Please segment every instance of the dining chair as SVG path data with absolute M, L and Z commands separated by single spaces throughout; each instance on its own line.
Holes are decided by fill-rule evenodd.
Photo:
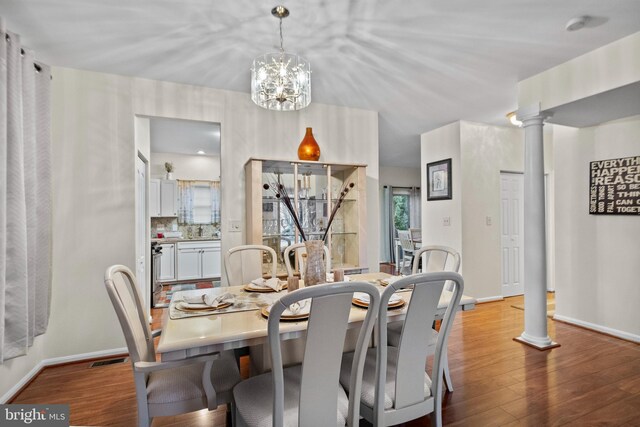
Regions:
M 269 254 L 271 260 L 270 265 L 267 263 L 268 268 L 267 271 L 271 270 L 271 277 L 276 277 L 277 271 L 277 262 L 276 253 L 274 249 L 268 246 L 262 245 L 242 245 L 231 248 L 225 255 L 224 260 L 225 270 L 229 286 L 239 286 L 249 283 L 255 279 L 263 276 L 263 271 L 264 253 Z
M 412 268 L 412 274 L 417 274 L 421 265 L 422 267 L 422 272 L 450 271 L 458 273 L 459 271 L 461 259 L 460 254 L 450 247 L 433 245 L 431 246 L 425 246 L 416 251 Z M 392 322 L 388 324 L 388 341 L 389 345 L 397 347 L 399 345 L 403 322 Z M 444 379 L 446 388 L 449 392 L 453 392 L 453 385 L 448 364 L 448 353 L 445 347 L 442 366 L 444 373 Z M 438 331 L 432 328 L 431 333 L 429 349 L 429 355 L 434 354 Z M 450 292 L 452 284 L 447 281 L 444 292 Z
M 422 242 L 422 232 L 421 228 L 409 228 L 410 236 L 410 238 L 415 248 L 419 248 L 421 246 Z
M 122 265 L 113 265 L 105 271 L 105 286 L 116 313 L 125 337 L 133 369 L 138 409 L 138 426 L 146 427 L 151 424 L 153 417 L 173 415 L 205 409 L 211 410 L 224 403 L 232 403 L 232 389 L 240 380 L 239 371 L 232 353 L 228 352 L 208 354 L 177 361 L 165 362 L 157 362 L 153 339 L 160 334 L 150 331 L 147 312 L 142 306 L 140 293 L 134 276 L 130 269 Z
M 380 300 L 379 291 L 371 284 L 364 282 L 338 282 L 299 289 L 283 296 L 271 307 L 268 320 L 268 342 L 272 363 L 272 372 L 250 378 L 239 383 L 233 390 L 236 411 L 235 416 L 236 425 L 240 427 L 286 426 L 323 427 L 334 425 L 359 426 L 359 393 L 366 351 L 372 332 Z M 283 368 L 280 329 L 288 330 L 281 322 L 282 313 L 293 304 L 310 299 L 310 313 L 306 331 L 307 336 L 302 364 Z M 354 291 L 368 294 L 371 301 L 359 331 L 354 354 L 350 368 L 352 373 L 346 381 L 355 394 L 347 396 L 339 381 L 345 340 Z
M 414 257 L 415 247 L 411 239 L 409 230 L 397 230 L 398 236 L 402 250 L 403 255 L 401 264 L 400 268 L 402 272 L 406 266 L 407 261 L 411 267 Z
M 462 276 L 454 272 L 434 272 L 413 275 L 397 280 L 385 288 L 381 296 L 376 332 L 377 347 L 367 349 L 360 393 L 354 390 L 361 399 L 360 414 L 375 426 L 385 426 L 403 423 L 432 413 L 431 425 L 442 426 L 442 364 L 449 335 L 457 307 L 463 292 L 464 284 Z M 395 347 L 387 345 L 387 306 L 391 295 L 398 290 L 413 287 L 402 330 L 399 345 Z M 434 321 L 440 296 L 447 280 L 454 284 L 452 299 L 446 310 L 435 345 L 435 354 L 430 375 L 425 372 L 431 329 L 423 326 Z M 343 357 L 340 381 L 351 398 L 350 378 L 352 374 L 349 370 L 355 354 L 347 352 Z
M 304 257 L 305 256 L 301 256 L 306 253 L 306 249 L 304 243 L 300 242 L 291 245 L 285 249 L 284 254 L 284 258 L 288 276 L 294 276 L 295 270 L 291 263 L 291 253 L 293 250 L 298 263 L 298 271 L 303 279 L 304 269 L 305 264 Z M 328 274 L 331 270 L 331 259 L 328 247 L 324 245 L 325 270 Z

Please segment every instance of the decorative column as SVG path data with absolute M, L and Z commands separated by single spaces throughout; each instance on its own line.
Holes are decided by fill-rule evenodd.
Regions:
M 514 340 L 536 348 L 544 350 L 560 346 L 551 340 L 547 333 L 546 264 L 545 205 L 543 128 L 545 116 L 541 114 L 539 104 L 532 108 L 518 110 L 518 119 L 522 121 L 525 132 L 524 180 L 524 272 L 525 310 L 525 331 Z

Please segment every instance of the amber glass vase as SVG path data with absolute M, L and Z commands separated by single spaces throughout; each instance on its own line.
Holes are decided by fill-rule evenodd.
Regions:
M 316 161 L 319 160 L 321 152 L 320 148 L 315 139 L 313 135 L 311 127 L 307 127 L 305 135 L 298 148 L 298 156 L 300 160 Z

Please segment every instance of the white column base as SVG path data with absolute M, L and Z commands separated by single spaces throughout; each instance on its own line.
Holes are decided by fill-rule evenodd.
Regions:
M 542 351 L 547 350 L 554 348 L 559 347 L 561 345 L 551 340 L 548 336 L 543 338 L 533 337 L 530 336 L 524 332 L 520 336 L 513 339 L 513 340 L 537 349 Z

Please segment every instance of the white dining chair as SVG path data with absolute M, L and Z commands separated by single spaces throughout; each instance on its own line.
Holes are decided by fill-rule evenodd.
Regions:
M 431 246 L 425 246 L 416 251 L 412 268 L 412 274 L 417 274 L 421 265 L 423 272 L 452 271 L 458 273 L 460 268 L 461 258 L 459 253 L 450 247 L 433 245 Z M 392 322 L 388 324 L 388 341 L 389 345 L 397 347 L 399 345 L 403 322 Z M 446 348 L 442 364 L 446 388 L 450 393 L 454 390 L 448 362 L 448 352 Z M 429 352 L 430 355 L 435 352 L 435 345 L 438 333 L 435 329 L 431 329 Z M 445 292 L 451 291 L 452 283 L 445 283 Z
M 408 264 L 410 268 L 414 259 L 415 247 L 410 236 L 410 232 L 406 230 L 399 230 L 397 231 L 403 255 L 400 266 L 400 270 L 403 271 Z
M 377 331 L 377 347 L 368 349 L 365 361 L 360 396 L 361 401 L 360 414 L 375 426 L 387 426 L 403 423 L 432 413 L 432 425 L 442 426 L 442 363 L 447 342 L 457 307 L 463 292 L 464 284 L 462 276 L 454 272 L 435 272 L 412 275 L 396 281 L 386 287 L 381 296 Z M 387 307 L 390 297 L 398 290 L 413 287 L 402 330 L 399 345 L 395 347 L 387 345 Z M 431 375 L 425 372 L 431 328 L 425 328 L 424 325 L 431 325 L 435 318 L 440 296 L 447 280 L 454 284 L 452 299 L 445 313 L 435 346 L 435 351 Z M 351 397 L 350 379 L 352 374 L 350 368 L 354 355 L 346 352 L 343 359 L 340 381 Z
M 152 333 L 149 327 L 147 311 L 143 308 L 136 280 L 130 269 L 122 265 L 114 265 L 107 269 L 105 275 L 105 286 L 116 313 L 125 337 L 133 369 L 138 409 L 138 426 L 149 427 L 154 416 L 168 416 L 205 409 L 214 410 L 219 404 L 230 403 L 232 399 L 232 389 L 240 380 L 239 371 L 232 353 L 228 352 L 207 354 L 178 361 L 164 362 L 157 362 L 153 340 L 157 333 Z
M 302 242 L 293 244 L 286 248 L 284 252 L 284 258 L 288 276 L 293 276 L 296 270 L 293 265 L 292 267 L 290 254 L 293 250 L 298 263 L 298 270 L 303 280 L 305 261 L 305 257 L 302 255 L 307 253 L 306 252 L 305 244 Z M 331 259 L 328 247 L 324 245 L 325 270 L 328 274 L 331 270 Z
M 373 285 L 363 282 L 339 282 L 299 289 L 282 297 L 271 307 L 268 320 L 268 339 L 272 365 L 272 372 L 247 379 L 238 384 L 233 391 L 236 407 L 235 423 L 240 427 L 295 426 L 308 427 L 345 426 L 357 426 L 359 418 L 359 391 L 365 354 L 371 336 L 380 299 L 379 292 Z M 307 337 L 302 364 L 283 368 L 281 344 L 281 315 L 292 304 L 309 299 L 311 306 L 306 332 Z M 346 381 L 351 389 L 357 391 L 348 398 L 340 384 L 339 377 L 345 340 L 354 292 L 363 292 L 369 295 L 371 301 L 358 335 L 356 347 L 350 368 L 352 373 Z
M 271 277 L 276 277 L 277 271 L 277 262 L 276 253 L 274 249 L 268 246 L 262 245 L 242 245 L 231 248 L 225 255 L 224 260 L 225 270 L 229 286 L 236 286 L 245 285 L 255 279 L 263 276 L 263 266 L 264 258 L 263 256 L 266 252 L 270 257 L 270 265 L 267 261 L 267 271 L 271 271 Z

